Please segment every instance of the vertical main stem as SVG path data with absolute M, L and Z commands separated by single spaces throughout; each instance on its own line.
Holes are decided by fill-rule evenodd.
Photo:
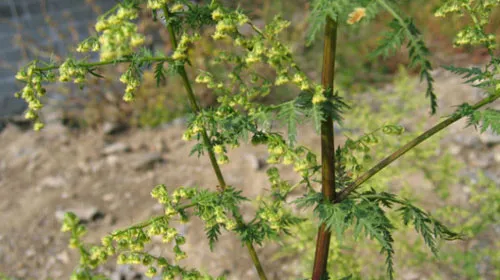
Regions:
M 334 156 L 335 154 L 333 120 L 331 114 L 326 114 L 325 119 L 321 125 L 321 145 L 322 167 L 322 191 L 324 198 L 330 201 L 335 201 L 335 175 Z M 325 30 L 322 76 L 322 84 L 329 96 L 333 95 L 335 62 L 337 33 L 337 22 L 327 16 Z M 319 228 L 317 237 L 316 248 L 312 280 L 327 279 L 323 278 L 326 274 L 331 234 L 323 223 Z
M 226 189 L 227 185 L 223 176 L 219 165 L 217 162 L 212 145 L 205 128 L 202 128 L 202 136 L 203 142 L 207 148 L 208 153 L 212 166 L 222 190 Z M 183 81 L 184 86 L 187 92 L 189 101 L 192 109 L 194 113 L 200 113 L 201 109 L 197 103 L 196 98 L 186 71 L 183 64 L 178 71 Z M 261 280 L 267 280 L 267 278 L 264 271 L 252 242 L 247 241 L 245 244 L 254 265 Z M 169 33 L 174 52 L 178 44 L 173 27 L 168 23 L 168 19 L 170 15 L 168 8 L 165 6 L 163 9 L 164 15 L 167 22 L 167 28 Z M 239 212 L 235 217 L 235 218 L 239 226 L 244 226 L 244 222 Z

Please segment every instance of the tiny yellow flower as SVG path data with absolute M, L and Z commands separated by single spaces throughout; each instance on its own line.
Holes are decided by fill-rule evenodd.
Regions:
M 217 21 L 222 19 L 224 15 L 223 11 L 219 8 L 215 10 L 212 13 L 212 19 Z
M 45 125 L 41 122 L 37 121 L 38 122 L 35 122 L 34 126 L 34 130 L 37 131 L 39 131 L 44 128 Z
M 321 93 L 317 93 L 315 94 L 314 95 L 312 101 L 313 104 L 318 104 L 326 101 L 327 100 L 323 94 Z
M 351 25 L 358 22 L 363 18 L 366 16 L 366 10 L 365 8 L 357 7 L 359 8 L 355 8 L 353 12 L 348 15 L 348 18 L 347 23 Z
M 15 77 L 16 79 L 21 81 L 25 81 L 27 77 L 25 72 L 23 71 L 21 71 L 17 73 Z
M 131 42 L 130 43 L 132 47 L 136 47 L 141 45 L 144 44 L 145 40 L 144 36 L 137 34 L 131 38 Z
M 224 149 L 222 145 L 215 145 L 214 148 L 214 152 L 217 154 L 222 154 L 224 153 Z
M 175 13 L 175 12 L 179 12 L 184 10 L 184 5 L 178 3 L 174 5 L 173 5 L 170 10 Z

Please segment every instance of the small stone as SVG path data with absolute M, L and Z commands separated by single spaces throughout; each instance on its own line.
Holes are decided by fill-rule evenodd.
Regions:
M 75 214 L 80 220 L 81 222 L 86 223 L 94 221 L 104 217 L 104 214 L 97 209 L 99 208 L 92 206 L 88 207 L 74 208 L 72 208 L 64 210 L 58 210 L 55 214 L 57 219 L 61 222 L 62 222 L 64 218 L 64 214 L 67 212 L 71 212 Z
M 161 154 L 157 152 L 151 152 L 153 153 L 148 153 L 140 155 L 137 156 L 135 160 L 131 163 L 132 168 L 137 171 L 153 169 L 154 165 L 163 161 L 163 158 Z
M 62 277 L 64 273 L 60 270 L 51 270 L 51 272 L 50 272 L 52 277 L 54 278 L 52 279 L 61 279 L 61 277 Z
M 102 129 L 104 134 L 107 135 L 114 135 L 123 132 L 128 129 L 128 126 L 124 124 L 118 123 L 107 122 L 103 124 L 103 128 Z
M 111 155 L 106 158 L 106 163 L 111 167 L 115 167 L 117 166 L 119 162 L 119 158 L 118 157 L 114 155 Z
M 61 176 L 50 176 L 43 179 L 42 179 L 38 186 L 39 189 L 50 188 L 58 188 L 69 185 L 68 184 L 68 182 Z
M 480 145 L 481 141 L 477 135 L 473 134 L 457 134 L 453 139 L 454 142 L 460 145 L 465 147 L 472 148 L 476 147 Z
M 169 151 L 169 149 L 167 145 L 165 140 L 161 137 L 155 141 L 154 147 L 155 151 L 162 153 L 165 153 Z
M 493 145 L 500 144 L 500 135 L 498 135 L 494 133 L 489 129 L 488 130 L 480 134 L 480 137 L 479 137 L 482 143 L 488 145 Z
M 104 201 L 108 202 L 114 199 L 115 195 L 113 193 L 110 193 L 103 195 L 102 198 Z
M 162 248 L 160 246 L 156 245 L 149 251 L 149 254 L 154 255 L 161 255 L 162 253 Z M 159 239 L 160 241 L 161 243 L 161 238 Z
M 483 168 L 489 167 L 492 161 L 492 157 L 491 154 L 480 154 L 476 152 L 472 151 L 469 154 L 468 159 L 471 165 L 476 167 Z
M 450 142 L 448 149 L 449 153 L 452 155 L 456 155 L 460 154 L 461 150 L 462 152 L 462 147 L 458 145 L 452 144 Z
M 422 276 L 419 274 L 415 272 L 410 272 L 412 271 L 405 273 L 404 273 L 401 275 L 402 279 L 407 280 L 415 280 L 422 279 Z
M 116 225 L 117 218 L 111 215 L 106 215 L 103 220 L 102 219 L 103 224 L 110 226 L 114 225 L 115 223 Z
M 57 260 L 63 264 L 68 264 L 70 260 L 69 255 L 67 251 L 64 251 L 60 252 L 60 253 L 56 255 L 56 260 Z
M 117 271 L 113 272 L 110 276 L 110 280 L 121 280 L 123 279 L 121 273 Z
M 28 273 L 28 269 L 24 268 L 20 269 L 16 269 L 16 275 L 21 278 L 22 278 L 22 279 L 26 277 Z
M 33 249 L 28 249 L 27 251 L 26 249 L 25 256 L 29 258 L 34 256 L 36 255 L 36 251 Z
M 45 246 L 47 246 L 54 241 L 54 237 L 52 236 L 47 236 L 43 238 L 42 244 Z
M 3 211 L 7 210 L 10 206 L 11 208 L 12 201 L 10 200 L 2 200 L 4 201 L 0 201 L 0 210 Z
M 109 156 L 108 155 L 123 153 L 128 152 L 132 149 L 126 144 L 121 142 L 117 142 L 109 145 L 105 147 L 104 148 L 101 152 L 102 156 L 103 155 Z
M 495 151 L 494 154 L 494 159 L 496 163 L 500 163 L 500 151 Z
M 153 213 L 158 213 L 164 211 L 164 205 L 159 203 L 157 203 L 153 205 L 152 210 Z
M 178 126 L 182 126 L 186 124 L 187 122 L 187 118 L 183 117 L 180 117 L 175 119 L 171 121 L 172 125 Z
M 255 171 L 262 170 L 265 166 L 266 164 L 264 160 L 259 159 L 258 157 L 253 154 L 247 154 L 246 153 L 245 158 L 253 170 L 257 170 Z

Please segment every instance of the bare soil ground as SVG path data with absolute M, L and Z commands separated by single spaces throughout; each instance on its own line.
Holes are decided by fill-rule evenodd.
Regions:
M 213 189 L 217 184 L 207 157 L 188 156 L 193 144 L 181 141 L 184 124 L 179 122 L 161 129 L 147 130 L 130 130 L 115 136 L 106 135 L 101 131 L 74 132 L 57 123 L 50 124 L 42 132 L 24 131 L 10 124 L 0 135 L 0 272 L 21 279 L 67 279 L 77 260 L 77 255 L 67 247 L 68 235 L 60 232 L 60 214 L 66 210 L 73 210 L 86 219 L 89 230 L 87 241 L 98 242 L 104 234 L 161 213 L 162 209 L 150 196 L 151 188 L 158 184 L 165 184 L 172 189 L 181 185 L 196 186 Z M 255 279 L 255 273 L 248 256 L 238 239 L 231 235 L 224 234 L 214 253 L 210 253 L 202 226 L 197 222 L 179 227 L 187 236 L 186 248 L 189 257 L 185 264 L 194 267 L 201 267 L 215 275 L 226 275 L 231 279 Z M 222 168 L 229 184 L 241 189 L 247 197 L 255 197 L 269 190 L 265 169 L 260 166 L 266 160 L 267 152 L 261 147 L 244 145 L 230 153 L 231 163 Z M 471 129 L 463 130 L 464 122 L 452 126 L 451 131 L 460 131 L 456 139 L 466 139 L 464 143 L 446 141 L 444 148 L 450 143 L 461 148 L 456 158 L 468 162 L 470 168 L 484 168 L 500 178 L 500 150 L 493 145 L 482 145 L 478 134 Z M 443 110 L 449 112 L 453 110 L 451 106 L 476 98 L 457 78 L 444 77 L 438 79 L 438 90 L 443 98 L 441 102 Z M 258 248 L 258 254 L 265 262 L 266 271 L 279 267 L 281 271 L 289 271 L 287 276 L 298 275 L 297 267 L 292 259 L 272 261 L 277 245 Z M 312 129 L 305 127 L 301 131 L 300 142 L 317 150 L 319 139 Z M 126 268 L 116 268 L 111 264 L 106 269 L 115 279 L 141 279 L 125 277 L 120 278 L 117 271 L 123 275 Z M 151 250 L 161 254 L 167 250 L 154 241 Z M 283 169 L 283 176 L 292 179 L 296 177 L 291 170 Z M 270 272 L 269 279 L 283 279 L 286 275 Z M 247 204 L 244 212 L 252 214 L 252 205 Z M 476 148 L 469 146 L 472 140 Z M 429 123 L 439 120 L 434 117 Z M 336 143 L 341 143 L 342 139 L 338 138 Z M 486 157 L 486 163 L 479 161 Z M 472 150 L 474 159 L 469 157 Z

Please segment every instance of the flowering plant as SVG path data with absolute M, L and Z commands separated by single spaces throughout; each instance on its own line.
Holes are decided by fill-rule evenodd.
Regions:
M 313 41 L 320 30 L 324 31 L 323 71 L 321 84 L 309 78 L 296 61 L 289 47 L 280 41 L 280 34 L 291 24 L 278 15 L 262 29 L 240 10 L 232 10 L 214 0 L 205 5 L 183 0 L 124 0 L 99 18 L 95 26 L 98 35 L 85 40 L 77 48 L 78 53 L 99 52 L 99 61 L 93 62 L 90 56 L 79 59 L 72 57 L 60 64 L 35 60 L 19 71 L 16 77 L 26 85 L 17 95 L 28 102 L 27 118 L 35 121 L 35 131 L 44 127 L 38 112 L 43 106 L 42 97 L 47 93 L 42 84 L 56 81 L 73 83 L 83 86 L 87 75 L 99 76 L 99 66 L 127 63 L 128 67 L 119 79 L 125 86 L 124 100 L 133 101 L 135 92 L 140 85 L 143 70 L 152 67 L 158 82 L 166 78 L 166 73 L 176 73 L 181 77 L 193 115 L 183 136 L 184 141 L 197 140 L 192 152 L 200 155 L 208 155 L 219 184 L 216 190 L 181 186 L 170 192 L 165 185 L 156 186 L 150 194 L 164 206 L 164 214 L 103 237 L 102 244 L 90 247 L 80 240 L 86 231 L 74 214 L 66 213 L 62 230 L 71 233 L 70 246 L 79 250 L 82 258 L 71 279 L 101 279 L 95 273 L 96 268 L 116 254 L 119 263 L 141 264 L 148 267 L 147 274 L 150 278 L 160 273 L 164 279 L 214 279 L 209 274 L 179 265 L 178 261 L 188 257 L 181 247 L 187 240 L 170 224 L 175 218 L 185 223 L 195 216 L 203 221 L 211 249 L 223 230 L 235 233 L 247 248 L 260 279 L 268 279 L 254 247 L 268 240 L 275 240 L 303 221 L 292 209 L 313 207 L 319 227 L 312 279 L 328 279 L 327 262 L 332 231 L 339 238 L 351 227 L 356 238 L 365 237 L 377 241 L 385 258 L 388 278 L 394 278 L 393 258 L 395 253 L 392 234 L 395 229 L 385 212 L 396 206 L 403 224 L 412 224 L 433 253 L 437 253 L 437 242 L 441 239 L 451 240 L 461 237 L 412 203 L 394 194 L 370 189 L 361 191 L 370 178 L 417 145 L 461 118 L 468 117 L 470 124 L 500 133 L 500 112 L 492 109 L 479 110 L 500 97 L 500 58 L 493 53 L 496 48 L 495 38 L 484 30 L 491 12 L 500 1 L 447 0 L 435 14 L 439 17 L 450 13 L 469 14 L 473 23 L 458 33 L 455 45 L 482 45 L 488 50 L 491 60 L 484 68 L 447 67 L 451 71 L 464 75 L 468 82 L 484 90 L 485 98 L 475 104 L 461 104 L 455 113 L 405 145 L 371 168 L 364 166 L 363 160 L 382 135 L 401 135 L 404 127 L 396 124 L 386 124 L 358 139 L 350 139 L 342 146 L 335 148 L 333 122 L 341 123 L 343 112 L 350 108 L 340 93 L 334 90 L 334 76 L 338 26 L 347 28 L 372 20 L 378 13 L 386 11 L 394 18 L 374 54 L 387 56 L 407 43 L 410 66 L 418 69 L 426 86 L 432 114 L 437 111 L 437 99 L 433 85 L 429 52 L 412 20 L 399 11 L 396 1 L 388 0 L 312 0 L 309 42 Z M 267 173 L 271 187 L 269 194 L 258 199 L 257 211 L 251 220 L 244 220 L 240 206 L 247 199 L 236 187 L 227 185 L 219 165 L 229 162 L 228 149 L 237 147 L 247 138 L 255 145 L 265 145 L 269 153 Z M 214 108 L 200 108 L 185 67 L 190 64 L 189 52 L 208 28 L 212 39 L 228 45 L 228 49 L 214 51 L 213 63 L 229 68 L 227 75 L 200 70 L 194 81 L 205 86 L 217 95 L 218 106 Z M 138 33 L 135 23 L 139 9 L 149 9 L 155 18 L 163 20 L 170 35 L 172 54 L 155 53 L 144 47 L 145 37 Z M 321 159 L 309 148 L 297 143 L 297 124 L 310 118 L 321 137 Z M 277 105 L 268 105 L 258 102 L 259 98 L 270 95 L 275 88 L 283 85 L 297 87 L 301 91 L 295 98 Z M 173 243 L 174 260 L 145 252 L 144 247 L 155 236 L 161 236 L 164 243 Z M 290 165 L 302 179 L 294 185 L 282 179 L 277 164 Z M 287 129 L 286 136 L 274 130 L 270 123 L 275 120 L 280 121 Z M 259 67 L 266 67 L 276 72 L 276 78 L 271 80 L 260 74 Z M 303 197 L 290 201 L 289 194 L 296 188 L 304 188 Z M 252 32 L 248 35 L 241 32 L 242 26 L 249 26 Z

